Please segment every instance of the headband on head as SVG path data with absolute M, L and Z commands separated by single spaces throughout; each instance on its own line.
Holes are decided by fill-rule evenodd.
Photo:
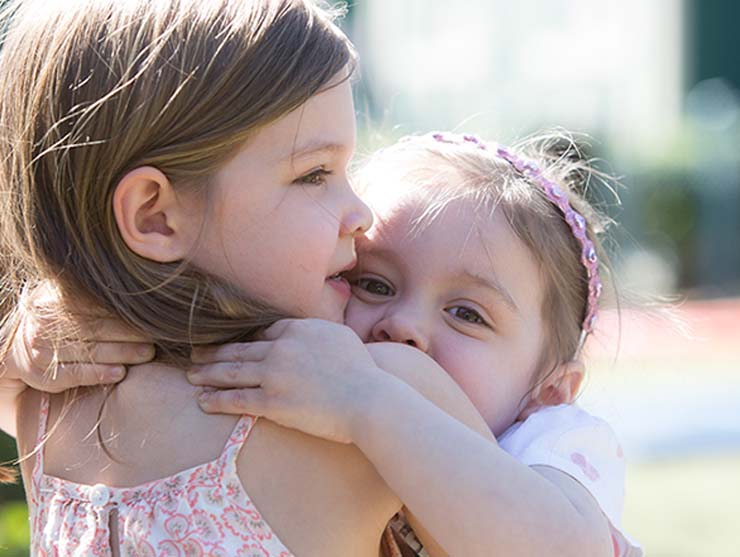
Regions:
M 581 333 L 575 355 L 579 355 L 588 334 L 593 331 L 597 318 L 598 303 L 602 290 L 602 283 L 600 278 L 598 257 L 593 243 L 586 234 L 587 224 L 586 219 L 571 206 L 566 193 L 552 181 L 547 179 L 537 165 L 518 156 L 508 148 L 500 145 L 494 145 L 490 148 L 476 136 L 471 134 L 455 134 L 447 132 L 433 132 L 429 136 L 437 142 L 461 145 L 468 144 L 482 150 L 492 153 L 506 162 L 531 183 L 539 187 L 549 201 L 559 208 L 562 213 L 574 236 L 581 245 L 581 262 L 586 270 L 588 281 L 587 311 L 581 327 Z

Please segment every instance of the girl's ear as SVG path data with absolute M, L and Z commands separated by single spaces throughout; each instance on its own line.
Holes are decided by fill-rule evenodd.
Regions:
M 182 260 L 190 253 L 195 243 L 203 217 L 203 209 L 193 195 L 178 195 L 167 177 L 155 167 L 146 166 L 134 169 L 125 175 L 116 186 L 113 198 L 113 209 L 117 225 L 123 240 L 131 250 L 140 256 L 158 262 L 166 263 Z
M 574 400 L 579 391 L 585 375 L 585 365 L 579 358 L 559 365 L 554 372 L 549 375 L 547 379 L 533 390 L 527 403 L 517 419 L 519 421 L 523 420 L 543 406 L 553 406 L 570 403 Z

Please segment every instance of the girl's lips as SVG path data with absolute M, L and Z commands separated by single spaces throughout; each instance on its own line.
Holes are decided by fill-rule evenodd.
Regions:
M 349 283 L 345 277 L 339 276 L 335 278 L 327 278 L 326 282 L 338 292 L 344 296 L 344 297 L 349 298 L 351 294 L 351 288 Z

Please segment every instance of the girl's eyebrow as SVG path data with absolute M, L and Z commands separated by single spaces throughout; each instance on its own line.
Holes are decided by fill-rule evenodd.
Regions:
M 295 161 L 319 153 L 336 153 L 345 150 L 348 146 L 339 143 L 321 140 L 313 140 L 305 143 L 305 144 L 296 146 L 292 151 L 281 160 L 281 162 Z
M 467 270 L 463 270 L 460 274 L 462 278 L 477 285 L 492 291 L 495 295 L 498 298 L 506 304 L 513 312 L 517 313 L 519 310 L 513 298 L 509 292 L 495 276 L 484 276 L 480 274 L 473 273 Z

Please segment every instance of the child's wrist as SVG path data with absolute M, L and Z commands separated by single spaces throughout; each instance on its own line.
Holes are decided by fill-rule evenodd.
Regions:
M 18 396 L 28 387 L 25 383 L 19 379 L 12 377 L 4 376 L 0 376 L 0 398 L 6 399 L 9 396 Z
M 15 381 L 21 382 L 21 379 L 11 353 L 13 349 L 9 349 L 3 354 L 3 358 L 0 362 L 0 380 Z
M 21 381 L 21 378 L 15 358 L 15 341 L 19 332 L 14 330 L 16 328 L 14 322 L 7 318 L 5 322 L 0 328 L 0 379 L 17 381 Z

